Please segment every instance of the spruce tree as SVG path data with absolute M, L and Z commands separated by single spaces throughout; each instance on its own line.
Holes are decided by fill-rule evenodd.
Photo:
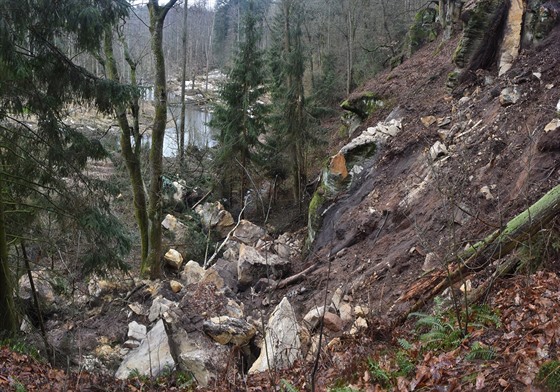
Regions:
M 251 166 L 259 161 L 258 151 L 260 146 L 259 136 L 265 132 L 268 108 L 261 100 L 265 93 L 264 82 L 265 84 L 263 54 L 259 48 L 259 32 L 257 28 L 258 17 L 253 8 L 252 2 L 250 2 L 249 9 L 244 18 L 243 27 L 243 39 L 239 46 L 226 82 L 221 88 L 219 94 L 221 102 L 216 105 L 211 125 L 220 130 L 216 164 L 222 177 L 222 181 L 226 189 L 231 187 L 233 183 L 240 183 L 239 194 L 242 202 L 247 186 L 247 176 L 250 171 Z
M 83 272 L 97 271 L 105 272 L 107 267 L 126 267 L 121 258 L 129 250 L 130 242 L 115 217 L 108 210 L 107 187 L 99 182 L 89 180 L 81 173 L 89 158 L 99 159 L 107 156 L 99 141 L 90 139 L 63 121 L 68 103 L 93 102 L 100 111 L 107 113 L 119 102 L 130 98 L 132 90 L 111 81 L 100 80 L 72 62 L 65 52 L 70 46 L 83 51 L 97 51 L 103 30 L 126 15 L 129 5 L 125 0 L 59 0 L 55 2 L 4 0 L 0 9 L 0 312 L 0 333 L 13 333 L 17 326 L 17 315 L 14 308 L 13 293 L 14 278 L 10 262 L 11 249 L 25 238 L 36 238 L 42 235 L 41 217 L 56 225 L 60 233 L 78 234 L 84 239 Z
M 270 51 L 270 67 L 272 79 L 272 94 L 274 113 L 271 127 L 274 131 L 273 136 L 276 140 L 270 145 L 276 145 L 282 149 L 277 152 L 283 154 L 290 172 L 294 201 L 301 206 L 303 192 L 306 182 L 306 154 L 309 138 L 306 109 L 306 100 L 304 90 L 303 80 L 305 69 L 305 58 L 302 40 L 303 6 L 299 0 L 281 0 L 278 5 L 278 9 L 273 28 L 273 44 Z

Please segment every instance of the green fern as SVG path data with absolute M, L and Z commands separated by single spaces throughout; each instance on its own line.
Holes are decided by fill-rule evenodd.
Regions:
M 371 359 L 368 359 L 368 369 L 371 376 L 373 382 L 377 383 L 383 387 L 388 388 L 391 384 L 391 379 L 389 374 L 385 370 L 381 368 L 379 364 Z
M 479 360 L 486 360 L 486 361 L 494 359 L 497 356 L 493 348 L 483 344 L 479 342 L 474 342 L 471 348 L 469 353 L 465 357 L 468 361 Z
M 537 379 L 542 385 L 547 387 L 551 391 L 556 391 L 560 390 L 560 361 L 556 360 L 552 360 L 542 364 L 537 375 Z
M 395 377 L 407 377 L 413 374 L 416 369 L 415 365 L 412 361 L 408 353 L 401 350 L 396 353 L 395 357 L 395 361 L 398 368 L 398 370 L 392 374 Z
M 411 351 L 414 347 L 412 344 L 405 339 L 403 338 L 398 338 L 397 341 L 403 350 L 407 351 Z
M 297 388 L 294 386 L 288 381 L 284 379 L 282 379 L 280 383 L 281 385 L 281 389 L 279 389 L 283 392 L 299 392 Z

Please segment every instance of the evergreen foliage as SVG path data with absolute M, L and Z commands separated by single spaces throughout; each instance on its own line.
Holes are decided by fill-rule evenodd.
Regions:
M 221 88 L 220 93 L 221 103 L 216 105 L 211 125 L 220 130 L 218 150 L 216 163 L 226 188 L 230 188 L 233 183 L 240 183 L 240 201 L 246 190 L 247 176 L 246 172 L 251 164 L 259 162 L 260 135 L 265 133 L 268 109 L 262 100 L 265 90 L 265 84 L 263 53 L 258 49 L 259 37 L 259 32 L 257 28 L 257 18 L 251 2 L 247 13 L 244 19 L 244 39 L 240 44 L 227 80 Z
M 82 260 L 83 272 L 105 271 L 107 267 L 125 268 L 122 258 L 130 248 L 129 238 L 114 216 L 110 215 L 108 199 L 110 191 L 102 182 L 88 180 L 82 173 L 89 159 L 103 159 L 106 154 L 99 141 L 90 139 L 63 121 L 68 104 L 93 102 L 100 111 L 108 113 L 114 105 L 132 95 L 134 90 L 113 82 L 99 79 L 74 63 L 65 53 L 70 48 L 94 52 L 98 50 L 102 29 L 126 16 L 129 5 L 125 0 L 93 0 L 27 1 L 5 0 L 0 8 L 0 125 L 0 284 L 0 307 L 4 316 L 0 324 L 0 331 L 13 331 L 16 324 L 16 316 L 11 301 L 13 280 L 8 263 L 10 248 L 24 238 L 45 241 L 54 229 L 65 235 L 67 241 L 76 241 L 76 235 L 83 236 L 86 245 L 87 257 Z
M 302 35 L 302 29 L 304 10 L 301 2 L 293 0 L 282 0 L 278 5 L 279 9 L 274 22 L 272 46 L 269 52 L 270 58 L 271 89 L 274 110 L 271 124 L 274 131 L 271 137 L 277 140 L 268 142 L 268 146 L 277 146 L 276 154 L 282 155 L 286 166 L 289 170 L 292 182 L 293 196 L 296 203 L 301 203 L 302 195 L 306 182 L 306 152 L 310 136 L 308 130 L 308 117 L 306 111 L 306 98 L 304 92 L 303 80 L 305 69 L 305 59 Z

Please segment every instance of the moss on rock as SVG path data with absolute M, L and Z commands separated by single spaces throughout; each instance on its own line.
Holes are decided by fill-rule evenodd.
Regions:
M 342 109 L 352 112 L 359 116 L 362 120 L 366 119 L 373 113 L 378 109 L 384 107 L 384 101 L 379 97 L 375 93 L 367 91 L 350 98 L 344 101 L 340 105 Z
M 498 22 L 497 13 L 501 13 L 508 0 L 480 0 L 471 13 L 461 39 L 452 57 L 452 61 L 460 68 L 464 68 L 479 49 L 484 40 L 485 35 L 488 31 L 492 31 L 492 24 Z

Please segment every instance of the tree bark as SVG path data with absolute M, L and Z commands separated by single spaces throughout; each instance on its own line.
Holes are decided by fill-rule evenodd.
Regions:
M 149 249 L 147 204 L 144 183 L 142 176 L 140 155 L 141 149 L 141 136 L 139 130 L 139 111 L 138 98 L 136 97 L 130 104 L 133 116 L 133 126 L 131 129 L 126 112 L 126 104 L 122 103 L 116 110 L 116 115 L 117 121 L 121 130 L 120 141 L 121 150 L 130 179 L 133 193 L 133 203 L 141 241 L 141 265 L 146 264 Z M 104 46 L 106 69 L 108 79 L 118 82 L 119 76 L 116 61 L 114 57 L 112 33 L 112 29 L 105 29 Z M 131 85 L 137 86 L 136 77 L 135 64 L 130 57 L 125 47 L 125 57 L 131 69 Z M 135 144 L 133 148 L 131 138 L 134 138 Z
M 150 0 L 148 4 L 150 19 L 151 46 L 155 63 L 154 100 L 155 112 L 152 129 L 152 140 L 150 154 L 150 183 L 148 195 L 149 199 L 148 207 L 149 229 L 149 237 L 150 247 L 147 262 L 141 269 L 143 274 L 148 275 L 154 280 L 161 275 L 161 267 L 160 262 L 162 254 L 162 230 L 161 226 L 162 216 L 162 185 L 163 163 L 163 147 L 167 117 L 167 95 L 165 61 L 163 49 L 163 30 L 165 18 L 168 12 L 178 0 L 170 0 L 164 6 L 160 6 L 157 0 Z
M 0 334 L 13 335 L 17 329 L 17 317 L 14 304 L 13 295 L 13 278 L 8 263 L 8 246 L 6 234 L 5 219 L 5 211 L 3 195 L 3 184 L 2 173 L 0 173 L 0 316 Z
M 188 13 L 188 0 L 185 0 L 184 6 L 182 40 L 183 51 L 182 52 L 182 60 L 181 91 L 181 109 L 179 131 L 179 161 L 180 165 L 183 165 L 185 152 L 185 129 L 186 107 L 186 86 L 187 56 L 187 37 L 188 39 L 187 31 L 188 23 L 187 25 Z

